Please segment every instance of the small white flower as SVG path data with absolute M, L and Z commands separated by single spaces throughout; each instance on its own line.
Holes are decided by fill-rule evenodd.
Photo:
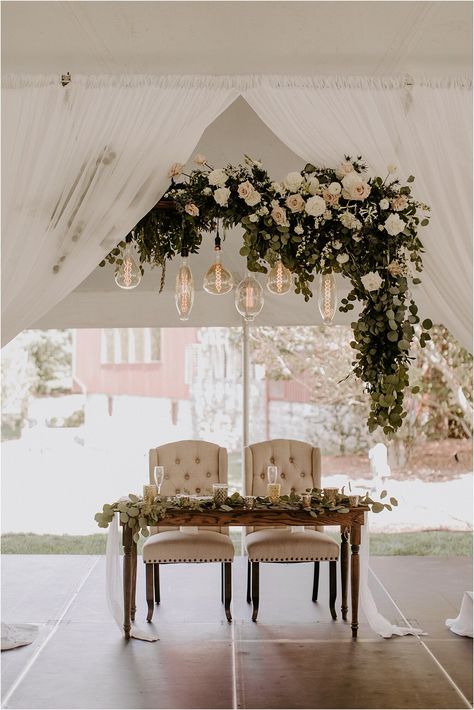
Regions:
M 363 239 L 362 238 L 359 234 L 354 234 L 353 233 L 352 238 L 355 242 L 359 242 Z
M 207 196 L 211 195 L 212 193 L 212 189 L 208 187 L 207 187 L 203 189 L 203 194 Z
M 207 159 L 205 155 L 199 153 L 195 155 L 194 162 L 198 165 L 204 165 L 207 161 Z
M 397 166 L 394 164 L 390 164 L 387 166 L 387 170 L 389 174 L 394 174 L 396 171 L 397 173 Z
M 389 207 L 389 203 L 388 199 L 384 198 L 379 202 L 379 206 L 381 210 L 387 210 Z
M 380 231 L 384 231 L 385 227 L 384 229 L 384 226 L 381 224 L 378 225 L 378 230 Z
M 227 181 L 229 177 L 224 169 L 216 169 L 207 174 L 207 178 L 210 185 L 217 186 L 223 186 Z
M 255 223 L 259 221 L 259 217 L 258 215 L 254 213 L 249 216 L 250 223 L 251 222 Z
M 351 213 L 346 211 L 339 216 L 339 219 L 343 226 L 347 228 L 351 228 L 351 226 L 355 219 L 354 215 Z
M 374 291 L 379 289 L 383 282 L 383 280 L 380 276 L 378 272 L 369 272 L 362 277 L 361 276 L 361 281 L 364 287 L 368 291 Z
M 302 226 L 301 225 L 298 225 L 294 228 L 294 232 L 298 235 L 302 235 L 304 232 L 304 230 Z
M 224 187 L 220 187 L 214 191 L 214 199 L 216 203 L 223 207 L 227 206 L 228 200 L 230 196 L 230 190 Z
M 359 220 L 355 218 L 352 222 L 350 226 L 350 229 L 353 230 L 359 230 L 362 228 L 362 224 Z
M 321 216 L 326 210 L 326 204 L 323 198 L 319 196 L 313 196 L 308 199 L 305 206 L 305 210 L 308 215 L 316 217 Z
M 320 184 L 318 178 L 317 178 L 313 176 L 309 179 L 307 179 L 306 184 L 307 189 L 308 191 L 311 195 L 315 195 L 319 192 L 320 188 Z
M 330 194 L 335 195 L 339 195 L 341 192 L 342 188 L 340 183 L 336 182 L 332 182 L 327 188 L 327 190 Z
M 333 247 L 337 250 L 341 249 L 342 247 L 342 242 L 338 241 L 340 240 L 335 240 L 333 243 Z
M 269 214 L 269 211 L 267 207 L 265 205 L 258 210 L 257 214 L 261 216 L 264 216 Z
M 390 236 L 395 236 L 402 232 L 405 228 L 405 223 L 398 214 L 391 213 L 384 223 L 385 230 L 386 230 Z
M 343 264 L 349 261 L 349 256 L 347 253 L 343 253 L 337 255 L 336 259 L 338 263 Z
M 323 218 L 326 220 L 328 220 L 332 218 L 332 212 L 330 210 L 326 210 L 323 215 Z
M 245 203 L 249 206 L 254 206 L 258 204 L 261 200 L 261 195 L 258 191 L 254 190 L 244 199 Z
M 275 181 L 271 183 L 270 188 L 275 192 L 279 194 L 283 194 L 285 190 L 285 189 L 281 183 Z
M 302 183 L 304 179 L 302 175 L 298 172 L 291 172 L 286 175 L 283 182 L 286 189 L 293 193 L 297 192 Z

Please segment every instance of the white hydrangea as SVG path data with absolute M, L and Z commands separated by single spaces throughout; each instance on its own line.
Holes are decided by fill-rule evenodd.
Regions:
M 343 226 L 347 228 L 351 228 L 351 226 L 355 218 L 353 214 L 349 212 L 346 211 L 339 216 L 339 219 Z

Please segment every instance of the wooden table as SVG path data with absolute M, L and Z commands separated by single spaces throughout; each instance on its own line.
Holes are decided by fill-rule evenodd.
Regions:
M 357 639 L 358 621 L 359 578 L 359 550 L 361 539 L 361 527 L 364 523 L 364 514 L 369 508 L 360 506 L 356 508 L 351 508 L 348 513 L 326 512 L 319 514 L 317 518 L 312 518 L 306 510 L 233 509 L 229 511 L 213 510 L 205 512 L 180 508 L 168 509 L 166 517 L 162 522 L 167 525 L 180 526 L 273 526 L 277 525 L 288 526 L 314 525 L 321 526 L 339 526 L 341 533 L 341 592 L 342 598 L 341 611 L 343 620 L 347 620 L 348 605 L 347 600 L 349 560 L 349 539 L 351 548 L 350 578 L 351 582 L 351 621 L 352 637 Z M 123 559 L 124 633 L 126 639 L 130 639 L 131 621 L 135 614 L 136 575 L 137 565 L 137 547 L 130 528 L 125 524 L 123 531 L 124 561 Z

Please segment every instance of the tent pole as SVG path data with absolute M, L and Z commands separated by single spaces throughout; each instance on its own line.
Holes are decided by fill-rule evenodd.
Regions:
M 242 318 L 242 334 L 243 338 L 242 353 L 242 447 L 244 448 L 248 445 L 249 439 L 249 405 L 250 393 L 249 358 L 249 326 L 247 321 Z

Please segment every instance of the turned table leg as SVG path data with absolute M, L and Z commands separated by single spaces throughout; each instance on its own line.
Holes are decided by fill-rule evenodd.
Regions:
M 359 550 L 361 538 L 361 528 L 359 524 L 352 524 L 350 535 L 351 549 L 351 591 L 352 613 L 351 627 L 352 631 L 352 637 L 357 639 L 358 621 L 359 582 Z
M 129 640 L 131 629 L 131 616 L 132 594 L 132 547 L 135 546 L 135 556 L 136 554 L 136 543 L 134 543 L 131 529 L 127 526 L 123 526 L 123 545 L 124 549 L 123 568 L 123 590 L 124 612 L 124 621 L 123 626 L 125 638 Z
M 348 606 L 347 599 L 348 583 L 349 561 L 349 533 L 348 528 L 341 526 L 341 551 L 340 555 L 341 575 L 341 595 L 342 599 L 341 608 L 342 618 L 345 622 L 347 619 Z
M 136 590 L 137 568 L 137 549 L 136 544 L 133 544 L 131 551 L 132 576 L 131 585 L 131 619 L 132 623 L 135 619 L 136 613 Z

